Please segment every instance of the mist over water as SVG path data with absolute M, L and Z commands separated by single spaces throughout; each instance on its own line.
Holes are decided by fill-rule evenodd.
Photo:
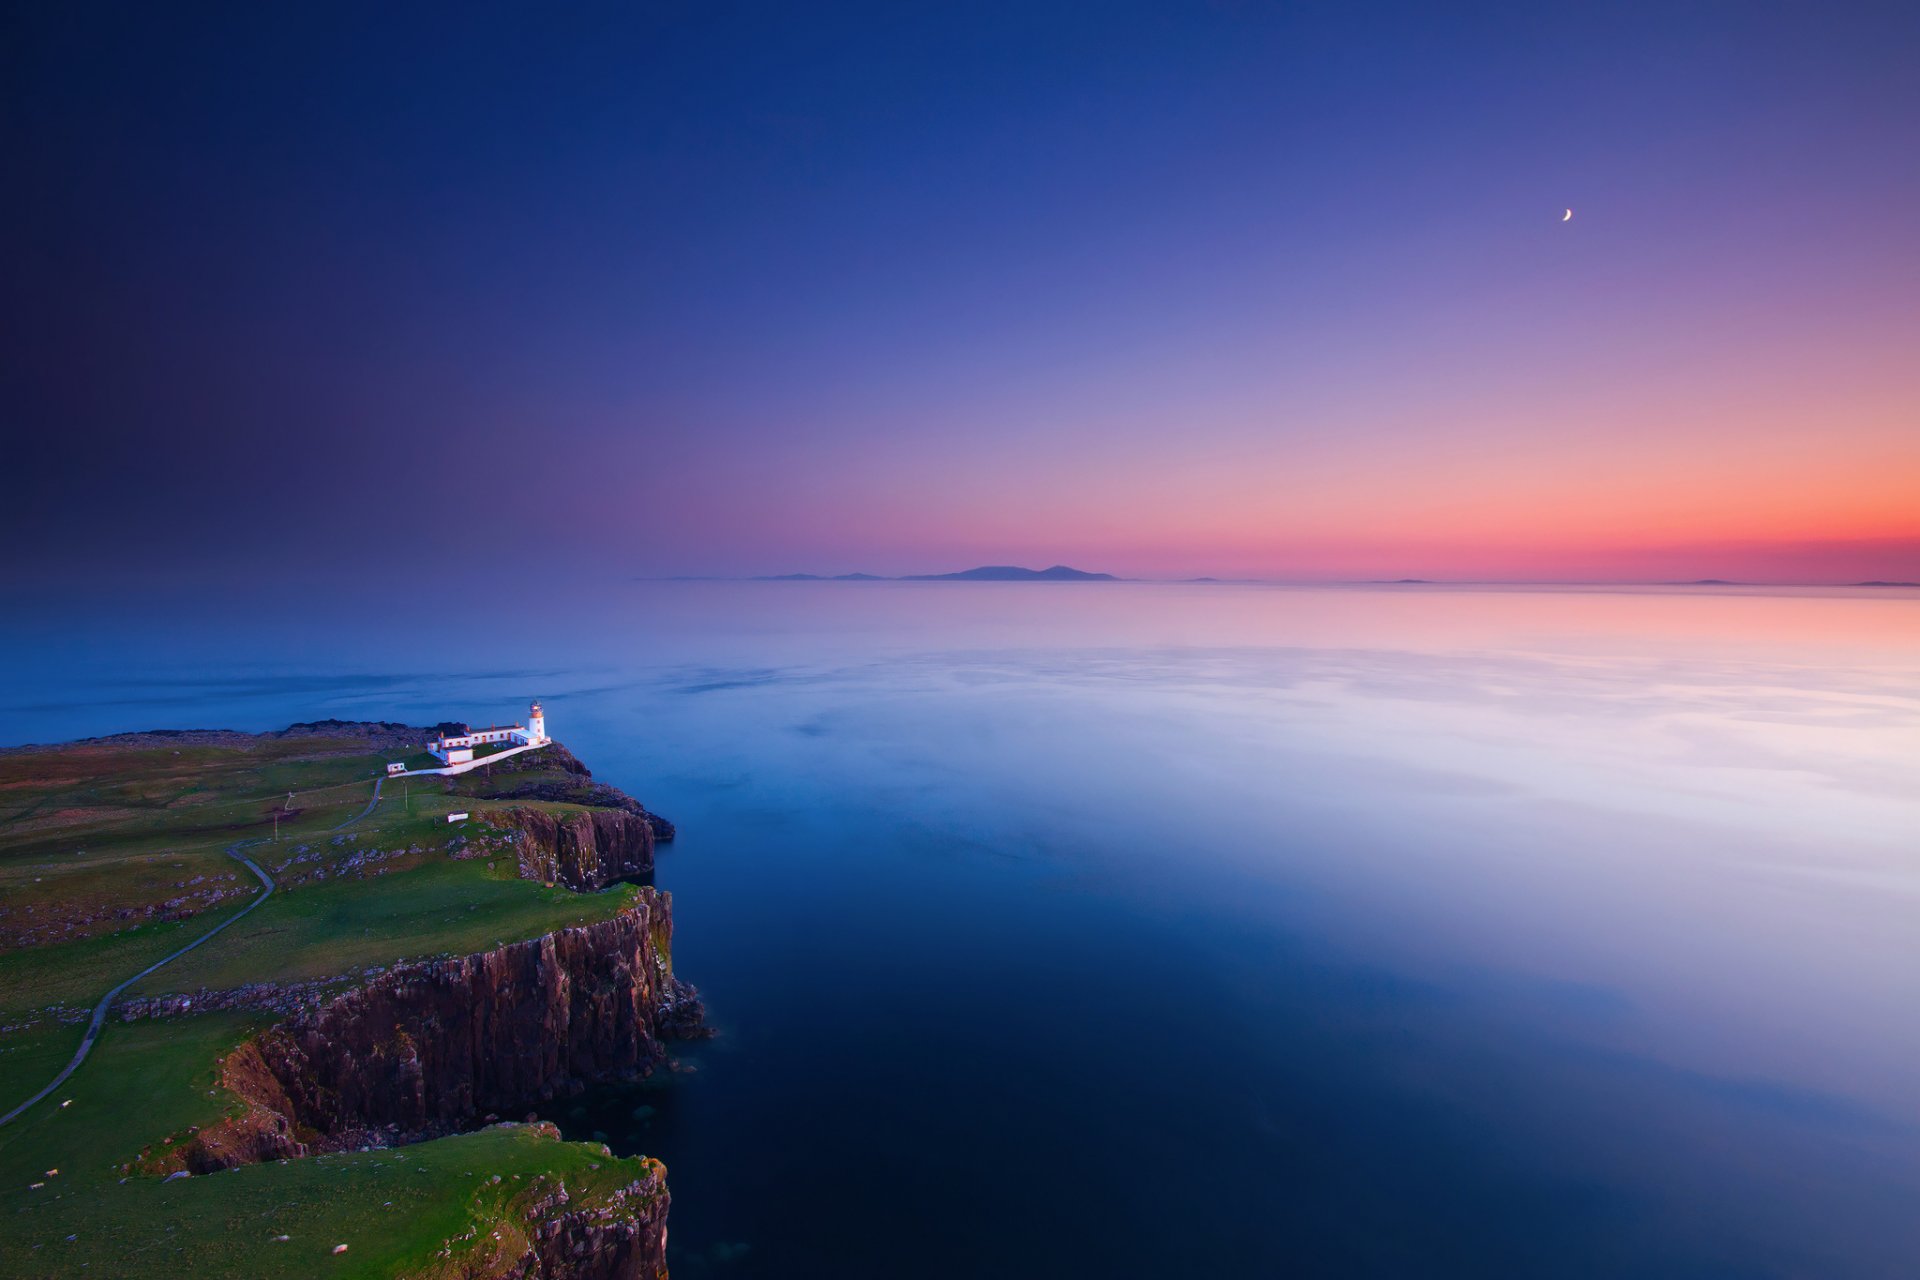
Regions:
M 5 743 L 157 727 L 270 728 L 317 717 L 494 720 L 538 694 L 558 740 L 681 828 L 657 875 L 675 897 L 677 969 L 702 988 L 721 1037 L 686 1054 L 687 1071 L 559 1106 L 564 1128 L 664 1158 L 671 1172 L 676 1276 L 1441 1275 L 1896 1276 L 1920 1256 L 1920 593 L 982 584 L 622 583 L 528 594 L 488 625 L 461 626 L 457 601 L 79 628 L 43 618 L 0 634 L 14 679 L 0 709 Z

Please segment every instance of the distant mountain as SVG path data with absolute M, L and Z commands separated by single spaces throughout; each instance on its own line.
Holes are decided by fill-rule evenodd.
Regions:
M 829 576 L 809 573 L 792 573 L 773 575 L 762 575 L 749 579 L 755 581 L 880 581 L 887 580 L 877 575 L 859 572 Z
M 1903 588 L 1920 587 L 1920 582 L 1871 580 L 1849 584 L 1858 587 L 1894 587 Z
M 754 576 L 752 581 L 1120 581 L 1114 575 L 1088 572 L 1061 565 L 1056 565 L 1041 571 L 1015 566 L 985 566 L 955 573 L 909 575 L 893 578 L 861 572 L 848 573 L 829 576 L 810 573 L 792 573 Z
M 1746 585 L 1735 581 L 1716 579 L 1700 579 L 1673 585 L 1715 586 Z
M 1114 575 L 1088 572 L 1061 565 L 1055 565 L 1043 570 L 1036 570 L 1015 566 L 984 566 L 964 571 L 942 574 L 905 575 L 903 580 L 924 581 L 1117 581 Z

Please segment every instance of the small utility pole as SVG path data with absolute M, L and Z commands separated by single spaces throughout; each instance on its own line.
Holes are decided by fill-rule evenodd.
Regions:
M 277 843 L 278 838 L 277 834 L 278 830 L 278 824 L 280 815 L 280 811 L 275 811 L 273 816 L 274 818 L 274 829 L 273 840 Z

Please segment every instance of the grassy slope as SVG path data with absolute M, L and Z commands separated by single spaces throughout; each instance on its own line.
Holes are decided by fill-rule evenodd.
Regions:
M 224 851 L 238 842 L 270 838 L 277 828 L 287 844 L 322 835 L 364 808 L 384 759 L 350 740 L 263 741 L 257 748 L 115 749 L 106 745 L 0 757 L 0 907 L 7 908 L 9 925 L 148 908 L 217 883 L 253 894 L 258 883 Z M 124 922 L 94 920 L 78 931 L 95 934 L 124 928 Z M 225 902 L 210 906 L 213 919 L 233 908 Z
M 385 757 L 375 754 L 292 758 L 275 742 L 272 758 L 261 765 L 235 761 L 236 750 L 205 748 L 179 753 L 200 761 L 197 773 L 171 753 L 125 751 L 128 777 L 113 773 L 110 753 L 89 752 L 84 774 L 60 752 L 0 758 L 0 782 L 12 781 L 7 804 L 39 814 L 112 808 L 114 818 L 82 817 L 52 846 L 43 827 L 23 832 L 0 817 L 0 904 L 35 903 L 47 911 L 76 901 L 88 908 L 146 902 L 155 865 L 168 885 L 193 873 L 236 873 L 257 892 L 257 881 L 224 849 L 271 832 L 271 822 L 215 831 L 200 816 L 259 813 L 259 796 L 243 797 L 245 788 L 272 785 L 266 812 L 294 777 L 328 792 L 295 792 L 301 816 L 282 822 L 280 841 L 247 846 L 246 853 L 285 882 L 309 867 L 283 865 L 306 849 L 329 867 L 360 850 L 407 848 L 420 852 L 381 864 L 382 874 L 284 887 L 239 925 L 147 979 L 130 995 L 330 976 L 396 959 L 467 952 L 612 915 L 628 898 L 626 890 L 583 896 L 518 880 L 511 863 L 449 859 L 446 844 L 473 828 L 444 821 L 451 811 L 485 812 L 486 800 L 447 794 L 438 778 L 389 782 L 375 811 L 347 828 L 352 838 L 335 845 L 335 827 L 364 810 Z M 0 1020 L 54 1004 L 88 1006 L 108 988 L 238 911 L 248 898 L 234 898 L 184 922 L 148 922 L 116 932 L 0 952 Z M 42 759 L 54 762 L 37 798 L 23 785 Z M 220 847 L 194 855 L 177 842 L 211 836 Z M 63 865 L 66 844 L 87 846 L 77 868 Z M 176 806 L 183 793 L 202 798 L 183 819 Z M 308 749 L 337 752 L 341 744 L 320 740 Z M 137 794 L 153 801 L 146 809 L 131 803 Z
M 244 1275 L 249 1276 L 383 1276 L 426 1264 L 441 1244 L 476 1228 L 480 1238 L 509 1218 L 507 1200 L 539 1175 L 561 1178 L 577 1201 L 641 1177 L 643 1161 L 610 1159 L 598 1147 L 541 1138 L 526 1130 L 493 1130 L 386 1151 L 343 1154 L 168 1182 L 141 1176 L 122 1182 L 130 1116 L 155 1138 L 215 1119 L 227 1100 L 212 1091 L 212 1061 L 254 1026 L 244 1016 L 215 1014 L 168 1023 L 143 1023 L 121 1030 L 71 1083 L 72 1106 L 42 1108 L 0 1133 L 0 1272 L 10 1276 Z
M 513 879 L 505 865 L 489 873 L 483 863 L 437 861 L 385 876 L 308 886 L 274 897 L 246 919 L 211 942 L 138 984 L 134 992 L 188 992 L 204 986 L 221 990 L 264 979 L 295 980 L 341 975 L 352 969 L 437 954 L 464 954 L 613 915 L 632 895 L 625 887 L 586 896 Z
M 121 933 L 62 943 L 0 951 L 0 1020 L 55 1004 L 88 1009 L 108 989 L 206 931 L 224 914 L 239 910 L 244 901 L 201 919 L 141 926 Z
M 155 874 L 165 884 L 206 867 L 245 871 L 222 850 L 272 828 L 258 820 L 294 789 L 299 816 L 281 821 L 282 841 L 247 850 L 272 871 L 304 848 L 332 862 L 369 848 L 414 850 L 366 878 L 334 878 L 280 890 L 242 922 L 140 984 L 149 993 L 327 976 L 410 957 L 477 950 L 611 915 L 631 896 L 624 887 L 585 896 L 518 880 L 511 863 L 448 858 L 450 810 L 484 811 L 488 801 L 444 794 L 437 779 L 390 785 L 376 811 L 348 829 L 359 838 L 334 845 L 332 827 L 363 809 L 386 757 L 313 740 L 269 744 L 255 760 L 231 748 L 86 753 L 78 762 L 58 753 L 0 758 L 0 902 L 37 901 L 56 911 L 67 893 L 85 904 L 149 901 Z M 174 1274 L 188 1258 L 202 1275 L 375 1275 L 423 1262 L 440 1243 L 500 1213 L 514 1173 L 564 1172 L 573 1190 L 596 1177 L 631 1182 L 640 1165 L 518 1131 L 490 1131 L 389 1152 L 330 1157 L 166 1183 L 140 1176 L 121 1184 L 122 1166 L 150 1144 L 216 1117 L 226 1100 L 211 1091 L 214 1060 L 261 1023 L 255 1015 L 216 1014 L 108 1026 L 90 1059 L 59 1094 L 0 1131 L 0 1275 Z M 0 1019 L 59 1002 L 79 1007 L 245 904 L 238 898 L 183 923 L 160 923 L 0 954 Z M 0 1038 L 0 1104 L 10 1105 L 48 1080 L 79 1043 L 81 1027 L 47 1020 Z M 501 1171 L 502 1189 L 480 1178 Z

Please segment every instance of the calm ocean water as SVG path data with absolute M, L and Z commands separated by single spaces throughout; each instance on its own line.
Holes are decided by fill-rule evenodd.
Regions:
M 1920 593 L 1100 585 L 633 583 L 541 597 L 489 626 L 445 635 L 446 602 L 311 616 L 300 609 L 137 629 L 41 618 L 0 638 L 14 676 L 0 708 L 8 743 L 150 727 L 271 727 L 321 717 L 489 720 L 541 696 L 556 737 L 681 827 L 658 878 L 675 896 L 678 969 L 703 989 L 722 1036 L 687 1055 L 688 1072 L 580 1099 L 554 1118 L 669 1164 L 675 1276 L 1889 1276 L 1920 1275 Z

